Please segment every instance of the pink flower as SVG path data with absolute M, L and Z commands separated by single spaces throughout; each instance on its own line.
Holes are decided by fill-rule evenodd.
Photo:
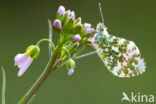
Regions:
M 18 73 L 18 76 L 22 76 L 24 73 L 28 68 L 31 64 L 33 60 L 29 55 L 28 57 L 25 53 L 23 54 L 19 54 L 15 56 L 15 66 L 18 66 L 20 69 Z
M 71 19 L 73 19 L 74 21 L 75 17 L 75 12 L 73 10 L 71 13 Z
M 54 20 L 53 25 L 56 29 L 61 29 L 62 28 L 61 21 L 59 19 L 55 19 L 57 20 Z
M 86 35 L 89 34 L 89 35 L 95 32 L 95 29 L 94 28 L 90 28 L 88 29 L 87 29 L 85 33 Z
M 65 13 L 65 8 L 63 6 L 59 6 L 58 12 L 57 13 L 61 14 L 59 15 L 64 15 Z
M 89 30 L 87 29 L 91 28 L 91 24 L 87 23 L 85 23 L 84 26 L 84 30 Z
M 77 35 L 73 36 L 72 40 L 76 41 L 74 42 L 79 42 L 81 39 L 80 35 Z
M 72 13 L 70 12 L 72 11 L 68 10 L 66 12 L 68 16 Z
M 70 76 L 74 73 L 74 69 L 71 67 L 72 68 L 68 69 L 68 75 Z
M 68 16 L 68 18 L 74 20 L 75 18 L 75 12 L 73 11 L 67 10 L 66 12 Z

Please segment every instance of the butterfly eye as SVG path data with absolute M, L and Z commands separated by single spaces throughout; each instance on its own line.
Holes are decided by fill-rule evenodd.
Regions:
M 109 35 L 105 35 L 104 31 L 99 33 L 98 33 L 92 38 L 94 38 L 92 43 L 94 47 L 95 46 L 96 46 L 95 48 L 97 52 L 97 53 L 104 63 L 108 70 L 114 74 L 115 76 L 122 77 L 129 77 L 139 75 L 145 72 L 146 66 L 145 62 L 141 55 L 140 56 L 140 52 L 138 48 L 135 44 L 134 42 L 126 40 L 127 39 L 117 37 L 115 36 Z M 103 25 L 101 25 L 99 24 L 97 28 L 98 28 Z

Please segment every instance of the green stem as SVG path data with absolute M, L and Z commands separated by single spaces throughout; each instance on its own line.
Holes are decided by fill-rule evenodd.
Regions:
M 18 104 L 27 104 L 27 103 L 32 97 L 43 83 L 47 78 L 52 70 L 54 70 L 53 66 L 54 66 L 59 52 L 62 47 L 61 43 L 56 49 L 57 50 L 54 50 L 53 54 L 50 59 L 44 71 L 43 72 L 34 84 L 30 89 L 20 101 Z M 38 44 L 40 43 L 39 41 Z
M 35 45 L 39 47 L 40 43 L 45 41 L 49 42 L 52 46 L 53 50 L 55 50 L 55 46 L 53 42 L 51 40 L 47 39 L 41 39 L 41 40 L 37 42 L 37 44 Z
M 36 96 L 37 95 L 33 95 L 30 100 L 29 100 L 27 104 L 31 104 Z
M 53 37 L 52 32 L 52 25 L 50 19 L 48 19 L 49 29 L 49 40 L 52 41 L 52 35 Z M 53 55 L 52 54 L 52 47 L 51 49 L 52 46 L 49 42 L 49 56 Z
M 76 59 L 77 55 L 78 55 L 86 48 L 84 47 L 83 47 L 79 49 L 77 53 L 73 56 L 70 58 L 75 59 Z M 60 63 L 60 67 L 61 67 L 66 64 L 67 60 L 64 61 Z
M 5 95 L 6 83 L 6 77 L 5 72 L 3 67 L 1 67 L 2 73 L 2 97 L 1 95 L 2 99 L 2 104 L 5 104 Z

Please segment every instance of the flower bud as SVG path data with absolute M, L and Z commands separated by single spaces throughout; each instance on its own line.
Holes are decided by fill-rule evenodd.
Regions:
M 68 75 L 72 75 L 74 73 L 75 65 L 75 61 L 71 59 L 69 59 L 66 64 L 67 72 L 68 70 Z
M 73 23 L 77 26 L 81 26 L 82 25 L 81 22 L 82 20 L 80 16 L 79 18 L 77 18 L 74 22 L 76 23 Z
M 61 22 L 59 19 L 55 19 L 57 20 L 54 20 L 53 24 L 54 28 L 59 29 L 63 28 L 62 27 Z
M 59 8 L 57 12 L 59 15 L 65 15 L 65 8 L 63 6 L 59 6 Z
M 89 35 L 95 32 L 95 29 L 93 28 L 88 28 L 90 29 L 86 30 L 85 34 L 87 35 L 88 34 Z
M 80 35 L 77 35 L 73 36 L 72 40 L 76 41 L 74 42 L 79 42 L 81 39 Z
M 74 20 L 75 18 L 75 12 L 73 10 L 72 12 L 69 10 L 66 11 L 68 19 L 70 19 Z
M 38 46 L 30 45 L 32 46 L 29 46 L 26 50 L 26 55 L 31 57 L 32 59 L 36 59 L 38 56 L 40 52 L 40 50 Z
M 84 26 L 84 30 L 89 30 L 87 29 L 91 28 L 91 24 L 87 23 L 85 23 Z
M 72 68 L 68 69 L 68 75 L 70 76 L 74 73 L 74 69 L 71 67 Z
M 68 16 L 72 13 L 71 12 L 70 10 L 67 10 L 66 13 Z
M 75 17 L 75 12 L 73 10 L 71 13 L 71 19 L 73 19 L 74 21 Z

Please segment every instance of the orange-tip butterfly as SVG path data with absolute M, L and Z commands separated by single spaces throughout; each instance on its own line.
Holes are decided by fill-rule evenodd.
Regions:
M 97 32 L 93 37 L 91 40 L 92 45 L 95 49 L 97 53 L 102 60 L 109 71 L 112 72 L 113 75 L 120 77 L 129 77 L 139 75 L 145 72 L 146 66 L 145 62 L 141 55 L 139 50 L 135 43 L 126 39 L 118 37 L 111 35 L 107 32 L 107 28 L 105 27 L 104 22 L 102 11 L 100 5 L 99 5 L 102 18 L 103 22 L 104 23 L 99 23 L 96 30 Z

